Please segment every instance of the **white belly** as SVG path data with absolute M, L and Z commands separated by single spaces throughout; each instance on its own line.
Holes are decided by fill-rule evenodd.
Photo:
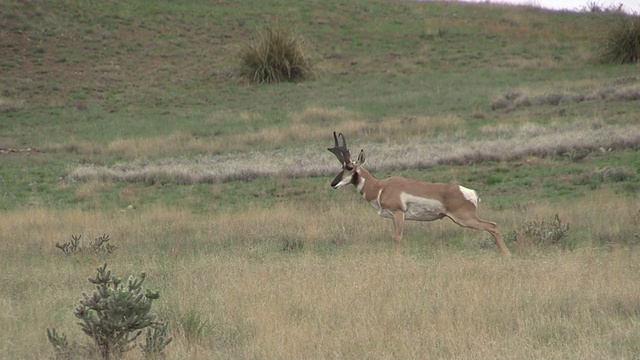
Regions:
M 431 221 L 440 219 L 444 216 L 445 208 L 442 203 L 436 200 L 418 197 L 404 193 L 401 193 L 401 199 L 405 209 L 405 219 L 409 220 L 426 221 Z
M 402 192 L 401 199 L 404 207 L 405 217 L 406 220 L 429 221 L 440 219 L 445 216 L 445 208 L 438 200 L 426 199 L 403 193 Z M 391 211 L 382 207 L 378 199 L 374 199 L 370 203 L 377 211 L 381 217 L 392 218 L 393 216 Z

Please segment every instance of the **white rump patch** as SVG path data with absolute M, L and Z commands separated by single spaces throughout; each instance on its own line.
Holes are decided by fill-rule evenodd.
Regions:
M 462 187 L 464 186 L 459 185 L 459 188 L 464 197 L 469 201 L 474 204 L 474 205 L 477 209 L 480 199 L 477 194 L 476 191 L 468 188 Z

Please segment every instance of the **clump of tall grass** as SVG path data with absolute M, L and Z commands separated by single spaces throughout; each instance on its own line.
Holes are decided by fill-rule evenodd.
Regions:
M 597 50 L 599 59 L 604 63 L 619 64 L 637 63 L 640 57 L 640 18 L 636 17 L 621 17 L 619 22 L 611 26 L 608 32 L 605 34 L 600 42 Z
M 254 83 L 298 82 L 314 78 L 315 74 L 313 60 L 306 51 L 306 41 L 293 30 L 276 24 L 270 25 L 259 31 L 255 39 L 243 46 L 240 52 L 241 67 L 239 72 L 241 76 Z

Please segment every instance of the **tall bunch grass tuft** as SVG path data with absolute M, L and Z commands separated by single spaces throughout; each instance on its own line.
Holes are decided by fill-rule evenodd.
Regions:
M 621 17 L 619 22 L 613 25 L 607 33 L 603 36 L 598 49 L 598 55 L 603 63 L 622 64 L 637 63 L 640 57 L 640 17 Z
M 270 25 L 259 31 L 255 39 L 244 46 L 240 52 L 241 66 L 240 75 L 254 83 L 298 82 L 315 78 L 314 64 L 310 55 L 305 51 L 307 42 L 293 30 L 276 24 Z

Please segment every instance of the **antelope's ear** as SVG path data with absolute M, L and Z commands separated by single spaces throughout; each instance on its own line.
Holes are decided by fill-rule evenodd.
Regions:
M 363 164 L 365 161 L 365 153 L 363 149 L 362 149 L 358 157 L 358 164 Z

